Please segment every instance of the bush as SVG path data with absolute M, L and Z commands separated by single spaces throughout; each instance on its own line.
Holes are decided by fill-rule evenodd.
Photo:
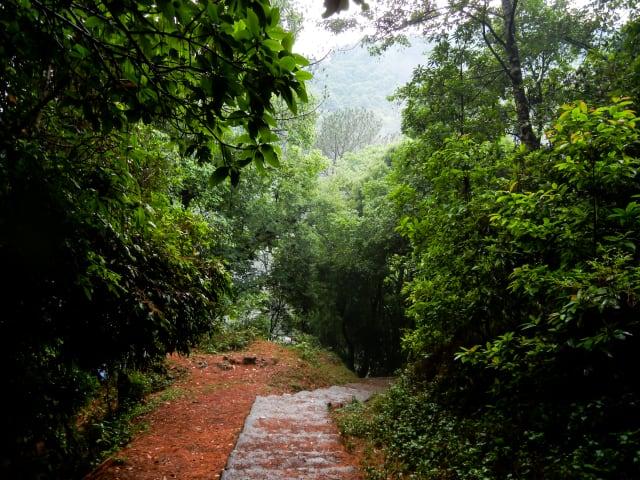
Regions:
M 452 139 L 439 151 L 426 154 L 417 178 L 425 193 L 414 214 L 402 220 L 400 230 L 411 241 L 415 271 L 405 290 L 416 326 L 403 340 L 414 359 L 413 370 L 372 407 L 374 418 L 367 434 L 386 448 L 392 471 L 427 479 L 522 478 L 567 479 L 632 479 L 640 469 L 640 384 L 636 370 L 640 342 L 640 279 L 637 253 L 640 249 L 640 176 L 640 122 L 627 99 L 615 99 L 612 105 L 595 108 L 583 102 L 563 106 L 561 115 L 547 135 L 552 145 L 529 154 L 486 144 L 478 145 L 466 138 Z
M 224 352 L 242 350 L 246 348 L 253 342 L 261 338 L 265 338 L 265 334 L 263 330 L 255 326 L 245 326 L 238 323 L 228 323 L 208 334 L 204 336 L 200 344 L 200 348 L 203 352 L 214 354 Z

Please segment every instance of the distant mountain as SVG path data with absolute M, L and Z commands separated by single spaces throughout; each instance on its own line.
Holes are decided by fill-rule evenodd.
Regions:
M 414 68 L 419 64 L 425 62 L 425 52 L 428 47 L 421 39 L 415 39 L 410 47 L 395 46 L 386 51 L 383 55 L 375 56 L 370 55 L 367 49 L 360 46 L 346 50 L 337 50 L 317 65 L 314 70 L 314 78 L 311 83 L 311 91 L 320 99 L 326 91 L 327 97 L 321 107 L 321 111 L 333 111 L 341 108 L 360 107 L 375 111 L 383 121 L 383 134 L 395 134 L 400 132 L 401 106 L 388 101 L 387 97 L 394 93 L 396 89 L 410 80 Z

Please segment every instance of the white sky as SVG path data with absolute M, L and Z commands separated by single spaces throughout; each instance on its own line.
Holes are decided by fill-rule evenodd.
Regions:
M 362 38 L 364 34 L 358 31 L 350 31 L 343 33 L 337 35 L 324 29 L 318 24 L 322 19 L 322 14 L 325 10 L 322 0 L 294 0 L 294 4 L 298 6 L 304 17 L 304 25 L 303 29 L 299 34 L 294 47 L 295 52 L 311 57 L 318 58 L 322 57 L 334 48 L 352 46 Z M 348 18 L 355 15 L 360 9 L 359 5 L 352 4 L 347 12 L 341 12 L 338 18 Z
M 304 17 L 304 26 L 297 39 L 294 48 L 294 52 L 313 58 L 320 58 L 327 54 L 331 49 L 338 48 L 344 48 L 352 46 L 358 42 L 365 34 L 359 31 L 349 31 L 337 35 L 326 30 L 319 25 L 324 9 L 323 0 L 293 0 L 294 5 L 297 5 Z M 348 18 L 356 15 L 361 8 L 350 1 L 350 7 L 348 11 L 343 11 L 338 14 L 337 18 Z M 588 3 L 590 0 L 570 0 L 569 3 L 576 7 L 580 7 Z M 438 4 L 446 4 L 448 0 L 437 0 Z M 367 0 L 374 3 L 377 0 Z

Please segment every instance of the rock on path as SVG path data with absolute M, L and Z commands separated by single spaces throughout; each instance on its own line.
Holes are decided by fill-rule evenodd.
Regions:
M 355 399 L 365 401 L 374 393 L 381 391 L 389 385 L 389 379 L 370 379 L 365 382 L 277 396 L 257 397 L 245 422 L 244 428 L 221 476 L 222 480 L 353 480 L 361 478 L 340 440 L 338 432 L 329 415 L 329 407 L 343 405 Z

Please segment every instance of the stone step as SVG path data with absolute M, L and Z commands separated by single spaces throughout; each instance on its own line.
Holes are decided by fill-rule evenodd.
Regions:
M 329 415 L 330 408 L 346 404 L 355 400 L 366 401 L 371 395 L 385 389 L 391 382 L 387 379 L 373 379 L 365 382 L 277 396 L 258 397 L 254 403 L 220 480 L 355 480 L 361 478 L 359 472 L 352 464 L 341 442 L 338 432 Z

